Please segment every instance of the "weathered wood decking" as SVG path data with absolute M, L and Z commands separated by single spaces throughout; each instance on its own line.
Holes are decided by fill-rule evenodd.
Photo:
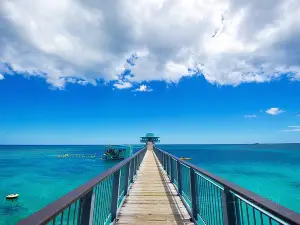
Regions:
M 190 225 L 195 223 L 190 222 L 190 217 L 174 187 L 170 182 L 169 179 L 154 154 L 152 145 L 148 143 L 148 148 L 144 159 L 142 163 L 135 182 L 132 186 L 129 192 L 129 196 L 127 197 L 118 217 L 117 224 L 151 224 L 155 225 L 162 224 L 178 224 Z

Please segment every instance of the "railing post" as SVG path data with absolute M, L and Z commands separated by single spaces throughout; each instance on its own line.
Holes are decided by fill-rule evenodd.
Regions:
M 167 160 L 168 158 L 167 163 L 167 173 L 170 179 L 171 175 L 170 170 L 171 170 L 170 165 L 170 157 L 168 154 L 168 156 Z
M 192 211 L 192 215 L 195 220 L 197 220 L 197 215 L 198 211 L 197 206 L 197 189 L 196 184 L 197 186 L 196 179 L 196 175 L 194 170 L 191 166 L 190 169 L 190 183 L 191 195 Z
M 234 202 L 233 195 L 232 195 L 227 187 L 224 187 L 224 191 L 222 193 L 222 203 L 223 219 L 223 223 L 224 225 L 228 225 L 235 224 L 234 204 Z
M 177 168 L 178 182 L 178 192 L 181 196 L 182 192 L 182 188 L 181 175 L 181 165 L 179 160 L 177 160 Z
M 124 179 L 124 196 L 126 196 L 128 192 L 128 185 L 130 177 L 129 178 L 130 163 L 129 161 L 126 166 L 125 174 Z
M 134 180 L 133 181 L 134 173 L 134 161 L 133 158 L 130 162 L 130 178 L 132 184 Z
M 90 190 L 85 196 L 80 199 L 80 210 L 81 212 L 79 218 L 79 224 L 82 225 L 88 225 L 90 220 L 91 208 L 93 201 L 92 202 L 93 196 L 93 190 Z
M 174 174 L 175 170 L 174 172 L 175 168 L 174 170 L 174 163 L 175 161 L 172 157 L 171 160 L 171 182 L 173 183 L 174 182 L 175 172 Z
M 170 156 L 166 155 L 166 168 L 167 176 L 169 176 L 168 173 L 168 163 L 169 157 Z
M 167 156 L 164 152 L 164 170 L 167 171 Z
M 111 209 L 111 221 L 113 222 L 116 218 L 118 205 L 119 191 L 120 173 L 120 169 L 114 173 L 112 191 Z
M 137 158 L 138 164 L 137 162 L 138 166 L 138 171 L 140 167 L 140 155 L 138 155 Z
M 133 166 L 134 164 L 133 169 L 133 180 L 136 173 L 136 157 L 134 157 L 133 160 Z
M 135 166 L 134 175 L 138 174 L 137 173 L 138 165 L 137 161 L 137 157 L 134 158 L 135 164 Z

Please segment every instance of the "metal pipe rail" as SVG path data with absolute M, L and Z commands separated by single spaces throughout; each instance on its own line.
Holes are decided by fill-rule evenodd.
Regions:
M 208 172 L 192 164 L 184 161 L 173 155 L 158 148 L 154 147 L 154 152 L 177 190 L 179 195 L 193 220 L 195 224 L 216 225 L 300 225 L 300 214 L 286 208 L 254 193 Z
M 146 148 L 143 148 L 130 157 L 124 160 L 108 170 L 79 187 L 25 219 L 17 223 L 17 225 L 40 225 L 49 224 L 53 225 L 57 224 L 64 225 L 78 225 L 107 224 L 114 223 L 117 215 L 127 195 L 129 188 L 134 181 L 138 170 L 146 152 Z

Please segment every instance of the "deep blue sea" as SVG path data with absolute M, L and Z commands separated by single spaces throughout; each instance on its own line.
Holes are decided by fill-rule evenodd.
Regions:
M 117 162 L 109 162 L 99 159 L 105 146 L 0 146 L 0 225 L 14 224 L 18 221 L 43 207 L 114 165 Z M 192 158 L 191 162 L 206 170 L 214 173 L 237 184 L 283 205 L 300 213 L 300 144 L 261 144 L 259 145 L 159 145 L 160 148 L 170 152 L 179 157 L 183 156 Z M 96 154 L 96 158 L 59 158 L 56 156 L 64 154 Z M 11 193 L 19 193 L 19 199 L 14 201 L 6 201 L 5 196 Z M 136 151 L 141 146 L 135 146 Z

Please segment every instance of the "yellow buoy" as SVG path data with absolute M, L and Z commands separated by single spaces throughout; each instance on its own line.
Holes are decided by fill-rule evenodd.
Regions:
M 14 199 L 18 198 L 19 194 L 9 194 L 11 195 L 7 195 L 6 198 L 7 199 Z

